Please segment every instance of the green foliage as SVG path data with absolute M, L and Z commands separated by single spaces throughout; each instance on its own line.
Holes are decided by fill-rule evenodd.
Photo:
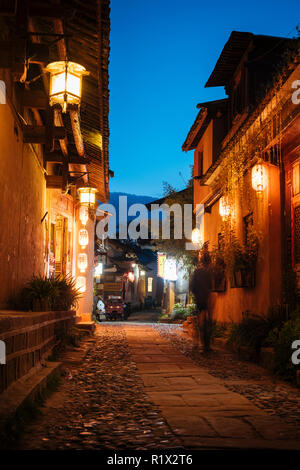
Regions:
M 251 270 L 255 269 L 256 264 L 258 256 L 259 239 L 259 235 L 253 227 L 249 228 L 247 244 L 242 243 L 237 237 L 233 231 L 230 231 L 230 235 L 226 240 L 222 252 L 224 261 L 229 273 L 233 273 L 242 270 Z
M 237 346 L 247 346 L 259 353 L 260 349 L 265 342 L 271 330 L 275 328 L 280 328 L 286 319 L 285 314 L 282 309 L 273 307 L 269 310 L 267 315 L 258 315 L 248 311 L 242 313 L 242 321 L 239 323 L 230 323 L 229 332 L 227 342 L 229 344 L 233 344 Z
M 76 282 L 70 275 L 64 276 L 59 275 L 55 278 L 48 278 L 40 276 L 36 276 L 31 279 L 23 290 L 22 295 L 23 300 L 28 309 L 33 309 L 36 304 L 43 309 L 57 311 L 67 310 L 78 307 L 78 302 L 81 296 L 80 292 L 76 287 Z
M 212 324 L 213 329 L 212 334 L 213 338 L 223 338 L 226 336 L 227 330 L 227 325 L 224 323 L 218 322 L 214 320 L 213 321 L 213 326 Z
M 272 330 L 269 334 L 267 341 L 274 349 L 274 354 L 273 373 L 279 377 L 293 381 L 295 380 L 295 372 L 299 366 L 296 366 L 292 363 L 291 358 L 293 350 L 291 348 L 293 341 L 300 339 L 300 307 L 295 311 L 294 311 L 289 320 L 283 324 L 281 328 L 277 327 Z

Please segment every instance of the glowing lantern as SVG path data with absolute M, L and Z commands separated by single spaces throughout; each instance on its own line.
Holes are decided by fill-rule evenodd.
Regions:
M 80 293 L 84 293 L 86 290 L 86 278 L 83 276 L 79 276 L 78 278 L 77 276 L 76 285 L 77 289 Z
M 102 263 L 98 263 L 95 268 L 95 276 L 98 277 L 103 274 L 103 265 Z
M 267 172 L 265 166 L 261 164 L 256 164 L 252 169 L 252 187 L 255 191 L 260 192 L 264 191 L 266 187 L 267 183 Z
M 134 280 L 135 278 L 133 273 L 131 272 L 129 272 L 128 275 L 128 279 L 130 282 L 134 282 Z
M 230 215 L 230 206 L 228 202 L 228 198 L 223 196 L 223 197 L 220 198 L 219 203 L 219 213 L 223 219 L 224 219 Z
M 140 272 L 141 276 L 145 276 L 145 271 L 143 270 Z
M 196 245 L 202 245 L 203 243 L 203 238 L 201 232 L 199 228 L 194 228 L 192 232 L 192 243 Z
M 165 262 L 164 271 L 164 278 L 167 280 L 172 281 L 176 281 L 177 279 L 177 265 L 176 260 L 171 258 L 167 258 Z
M 85 229 L 81 229 L 79 232 L 79 245 L 83 248 L 84 248 L 88 245 L 89 241 L 88 231 Z
M 82 225 L 84 225 L 85 226 L 89 218 L 88 209 L 86 206 L 81 206 L 79 212 L 79 217 L 81 221 Z
M 89 206 L 94 206 L 96 201 L 96 192 L 97 192 L 96 188 L 88 187 L 83 187 L 78 189 L 80 197 L 80 202 L 82 205 Z
M 79 106 L 81 101 L 82 76 L 88 73 L 83 66 L 73 62 L 65 61 L 56 61 L 58 62 L 53 62 L 47 65 L 46 71 L 50 72 L 50 106 L 60 105 L 65 113 L 69 104 Z
M 136 267 L 136 263 L 132 263 L 131 267 L 132 265 L 132 268 Z
M 82 253 L 78 255 L 78 267 L 80 271 L 81 272 L 85 272 L 86 268 L 87 270 L 88 263 L 87 254 Z

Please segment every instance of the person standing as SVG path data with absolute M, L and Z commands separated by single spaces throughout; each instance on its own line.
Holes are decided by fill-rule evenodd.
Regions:
M 210 351 L 210 346 L 212 334 L 212 318 L 211 313 L 209 310 L 209 299 L 211 288 L 210 255 L 207 248 L 204 248 L 200 256 L 199 262 L 199 266 L 197 267 L 192 275 L 190 282 L 190 290 L 194 296 L 197 308 L 196 335 L 196 340 L 198 343 L 199 335 L 205 352 Z

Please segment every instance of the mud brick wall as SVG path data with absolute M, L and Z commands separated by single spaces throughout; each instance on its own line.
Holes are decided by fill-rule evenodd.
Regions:
M 0 364 L 0 394 L 15 381 L 25 375 L 34 367 L 38 366 L 42 359 L 49 356 L 54 346 L 59 343 L 62 339 L 72 328 L 75 322 L 75 311 L 64 311 L 62 312 L 0 312 L 0 340 L 4 341 L 6 348 L 6 364 Z

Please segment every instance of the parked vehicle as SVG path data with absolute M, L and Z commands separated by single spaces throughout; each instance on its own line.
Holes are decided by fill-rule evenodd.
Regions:
M 110 295 L 106 301 L 105 307 L 105 311 L 106 319 L 109 320 L 125 320 L 127 319 L 127 315 L 125 311 L 124 304 L 123 300 L 121 296 L 116 296 Z

